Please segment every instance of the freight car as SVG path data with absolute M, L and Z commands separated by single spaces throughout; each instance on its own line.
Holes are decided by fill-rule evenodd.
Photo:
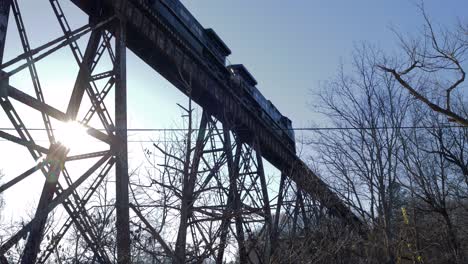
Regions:
M 256 87 L 257 82 L 247 69 L 241 63 L 236 65 L 231 65 L 227 67 L 231 73 L 231 78 L 241 90 L 236 91 L 241 94 L 241 97 L 247 105 L 253 106 L 255 110 L 259 112 L 261 117 L 265 121 L 276 131 L 278 135 L 287 139 L 289 144 L 294 148 L 295 144 L 295 138 L 294 131 L 292 127 L 292 123 L 290 119 L 282 115 L 270 100 L 267 100 Z
M 219 77 L 227 79 L 234 83 L 234 87 L 239 88 L 234 90 L 251 109 L 257 112 L 262 119 L 280 136 L 286 139 L 289 145 L 295 150 L 295 142 L 294 133 L 291 120 L 281 114 L 271 101 L 267 100 L 256 87 L 257 83 L 255 79 L 242 64 L 232 65 L 226 67 L 226 57 L 230 55 L 231 51 L 213 29 L 205 29 L 192 15 L 179 0 L 146 0 L 146 4 L 150 12 L 159 17 L 173 30 L 177 33 L 184 42 L 199 56 L 204 60 L 207 64 Z
M 231 54 L 231 51 L 213 29 L 205 29 L 193 16 L 179 0 L 147 0 L 147 4 L 151 11 L 157 13 L 173 30 L 177 32 L 182 39 L 199 55 L 206 59 L 208 59 L 210 63 L 216 63 L 224 67 L 226 61 L 226 57 Z

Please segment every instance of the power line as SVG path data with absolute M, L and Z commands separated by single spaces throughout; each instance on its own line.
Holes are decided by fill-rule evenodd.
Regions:
M 339 130 L 376 130 L 399 129 L 426 129 L 449 128 L 468 128 L 468 127 L 460 125 L 442 125 L 440 126 L 389 126 L 367 127 L 298 127 L 289 129 L 273 128 L 271 130 L 278 131 L 316 131 Z M 181 128 L 128 128 L 126 132 L 182 132 L 187 131 L 187 129 Z M 28 128 L 29 131 L 46 131 L 46 128 Z M 15 131 L 15 128 L 0 128 L 0 130 L 9 131 Z M 233 129 L 237 131 L 247 130 L 248 129 Z M 98 130 L 105 131 L 105 129 L 96 129 Z M 199 130 L 194 128 L 193 131 Z M 218 129 L 221 131 L 223 129 Z
M 385 126 L 377 127 L 300 127 L 289 129 L 283 129 L 275 128 L 272 130 L 279 131 L 287 131 L 291 130 L 298 131 L 328 131 L 351 130 L 375 130 L 398 129 L 422 129 L 455 128 L 468 128 L 464 126 L 460 125 L 442 125 L 440 126 L 403 126 L 389 127 Z M 188 129 L 178 128 L 128 128 L 126 132 L 186 132 Z M 177 143 L 184 142 L 184 140 L 149 140 L 128 140 L 127 143 Z M 28 131 L 46 131 L 46 128 L 29 128 Z M 15 131 L 15 128 L 0 128 L 0 130 L 7 131 Z M 34 141 L 41 142 L 49 142 L 45 138 L 44 140 L 40 139 Z M 0 138 L 0 142 L 9 140 Z M 98 130 L 105 131 L 105 129 L 96 129 Z M 200 129 L 191 129 L 195 131 Z M 242 130 L 243 129 L 237 129 L 237 131 Z M 96 140 L 97 143 L 101 141 Z M 130 138 L 133 135 L 129 135 Z M 223 129 L 218 129 L 221 131 Z
M 468 128 L 460 125 L 442 125 L 440 126 L 405 126 L 389 127 L 385 126 L 377 127 L 300 127 L 289 129 L 284 129 L 274 128 L 273 131 L 288 131 L 292 130 L 297 131 L 328 131 L 351 130 L 375 130 L 398 129 L 426 129 L 449 128 Z M 128 128 L 126 132 L 186 132 L 188 129 L 178 128 Z M 177 143 L 184 142 L 184 140 L 128 140 L 127 143 Z M 28 131 L 46 131 L 46 128 L 29 128 Z M 7 131 L 15 131 L 15 128 L 0 128 L 0 130 Z M 47 142 L 48 140 L 43 140 L 39 139 L 34 141 L 41 142 Z M 5 141 L 9 141 L 4 139 L 0 139 L 0 142 Z M 105 131 L 105 129 L 96 129 L 98 130 Z M 191 129 L 195 131 L 199 129 Z M 242 130 L 243 129 L 237 129 L 237 131 Z M 129 135 L 130 138 L 133 135 Z M 218 129 L 221 131 L 223 129 Z
M 183 140 L 128 140 L 127 143 L 181 143 L 186 142 Z M 42 139 L 38 140 L 33 140 L 36 142 L 49 142 L 49 140 L 47 139 Z M 4 139 L 0 139 L 0 142 L 11 142 L 11 141 Z M 89 143 L 95 143 L 93 142 L 99 143 L 103 142 L 98 140 L 94 140 Z M 220 141 L 216 141 L 216 143 L 223 143 Z M 103 144 L 105 144 L 104 142 Z

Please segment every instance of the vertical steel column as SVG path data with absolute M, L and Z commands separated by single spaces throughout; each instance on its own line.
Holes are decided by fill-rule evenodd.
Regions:
M 292 235 L 293 237 L 296 236 L 297 232 L 297 224 L 299 212 L 299 201 L 300 191 L 298 190 L 296 195 L 296 199 L 294 209 L 293 222 L 292 231 Z
M 221 230 L 220 237 L 220 241 L 218 253 L 216 261 L 217 264 L 223 264 L 224 253 L 227 241 L 227 236 L 229 231 L 229 227 L 231 222 L 231 217 L 230 215 L 233 207 L 234 199 L 234 188 L 237 190 L 232 184 L 232 180 L 230 178 L 230 185 L 228 198 L 226 207 L 223 213 L 223 217 L 220 229 Z M 223 147 L 226 154 L 227 162 L 229 177 L 233 174 L 233 164 L 232 147 L 230 137 L 229 127 L 227 125 L 225 121 L 223 124 L 223 129 L 224 143 Z
M 114 145 L 116 160 L 116 203 L 117 257 L 117 263 L 130 263 L 130 239 L 129 216 L 129 191 L 128 187 L 129 183 L 128 166 L 127 135 L 127 105 L 126 72 L 126 23 L 122 14 L 116 24 L 115 33 L 116 59 L 114 68 L 116 77 L 115 92 L 115 119 L 116 135 Z
M 1 0 L 0 3 L 0 64 L 3 63 L 3 59 L 7 29 L 10 10 L 11 2 L 11 0 Z
M 229 186 L 229 194 L 227 202 L 226 207 L 223 213 L 223 218 L 220 229 L 221 230 L 219 246 L 218 254 L 216 258 L 216 264 L 222 264 L 223 262 L 224 254 L 224 250 L 226 247 L 227 240 L 227 236 L 229 231 L 229 227 L 231 223 L 231 216 L 229 216 L 231 209 L 233 206 L 234 198 L 232 192 L 232 188 L 233 187 Z M 224 121 L 223 126 L 224 143 L 223 148 L 226 155 L 226 159 L 228 170 L 229 175 L 231 175 L 234 168 L 232 155 L 231 135 L 229 133 L 229 129 L 226 124 Z
M 281 216 L 281 209 L 283 202 L 284 197 L 283 193 L 285 188 L 286 173 L 282 172 L 280 182 L 278 196 L 277 201 L 277 205 L 275 213 L 275 217 L 273 225 L 272 236 L 273 234 L 272 243 L 272 247 L 274 250 L 277 246 L 280 232 L 279 227 L 279 223 Z
M 240 162 L 242 146 L 242 143 L 236 139 L 236 149 L 234 158 L 232 154 L 232 147 L 230 131 L 231 127 L 227 121 L 223 121 L 224 146 L 223 147 L 226 154 L 229 178 L 229 188 L 227 204 L 223 216 L 222 222 L 220 228 L 221 231 L 220 236 L 220 241 L 218 253 L 216 257 L 216 263 L 219 264 L 223 263 L 225 247 L 227 246 L 227 238 L 229 230 L 229 226 L 231 225 L 231 218 L 235 217 L 235 222 L 240 263 L 247 263 L 248 259 L 247 251 L 245 245 L 245 239 L 243 225 L 243 221 L 241 213 L 241 199 L 237 184 L 237 180 L 239 175 Z
M 299 188 L 297 188 L 296 195 L 296 201 L 294 210 L 293 225 L 293 235 L 294 237 L 297 233 L 297 226 L 299 218 L 299 213 L 301 213 L 303 229 L 306 230 L 308 229 L 308 222 L 307 215 L 305 210 L 302 192 Z
M 302 190 L 298 189 L 298 191 L 299 205 L 301 210 L 303 221 L 303 226 L 305 231 L 307 231 L 309 227 L 309 222 L 305 206 L 303 194 L 302 196 Z
M 242 204 L 240 192 L 237 187 L 237 182 L 239 175 L 241 154 L 242 152 L 242 143 L 239 138 L 236 138 L 236 150 L 234 158 L 234 163 L 233 170 L 229 173 L 230 183 L 230 193 L 233 197 L 233 212 L 235 216 L 236 231 L 239 250 L 239 255 L 240 263 L 247 263 L 248 259 L 247 251 L 245 246 L 245 242 L 244 227 L 243 229 L 244 222 L 242 216 Z
M 262 156 L 260 146 L 258 138 L 255 143 L 256 148 L 255 148 L 257 163 L 257 173 L 260 179 L 261 187 L 263 202 L 263 210 L 265 214 L 265 226 L 266 224 L 264 255 L 265 263 L 269 263 L 270 256 L 273 250 L 271 247 L 271 242 L 273 241 L 272 224 L 271 210 L 269 200 L 267 185 L 264 170 Z

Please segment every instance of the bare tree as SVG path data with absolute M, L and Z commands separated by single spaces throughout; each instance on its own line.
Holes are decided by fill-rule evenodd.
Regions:
M 329 183 L 346 202 L 366 221 L 372 226 L 376 241 L 373 251 L 381 262 L 394 263 L 396 259 L 394 248 L 396 241 L 396 233 L 394 229 L 395 209 L 398 203 L 398 192 L 399 162 L 396 157 L 401 147 L 398 137 L 405 122 L 406 114 L 410 100 L 397 86 L 394 80 L 376 67 L 377 61 L 381 54 L 378 50 L 364 44 L 354 52 L 351 74 L 346 74 L 342 66 L 336 78 L 325 84 L 320 95 L 320 111 L 330 118 L 330 122 L 339 129 L 332 131 L 319 131 L 316 138 L 308 142 L 314 146 L 319 154 L 319 162 L 322 167 L 322 178 L 327 179 Z
M 467 251 L 467 226 L 466 222 L 468 190 L 466 173 L 468 169 L 468 131 L 465 127 L 449 126 L 444 121 L 445 115 L 429 110 L 425 101 L 415 100 L 399 87 L 402 83 L 393 73 L 379 63 L 384 54 L 364 43 L 354 54 L 351 69 L 348 74 L 342 66 L 336 77 L 325 84 L 321 93 L 319 109 L 337 129 L 320 131 L 308 142 L 316 149 L 315 159 L 321 174 L 351 208 L 371 225 L 368 241 L 362 243 L 368 263 L 423 263 L 465 263 Z M 450 110 L 466 116 L 467 110 L 460 93 L 452 92 L 445 94 L 449 98 Z M 411 79 L 429 85 L 430 76 L 418 79 L 414 75 Z M 430 64 L 438 71 L 443 68 Z M 460 72 L 461 68 L 451 69 Z M 446 72 L 447 78 L 453 76 Z
M 282 227 L 277 237 L 278 242 L 273 255 L 269 263 L 352 263 L 362 263 L 367 259 L 357 251 L 357 247 L 359 239 L 359 235 L 343 225 L 341 221 L 328 215 L 326 212 L 320 212 L 316 211 L 317 222 L 312 224 L 306 229 L 303 228 L 304 221 L 301 214 L 295 216 L 294 212 L 285 212 L 280 215 L 279 223 Z M 246 244 L 249 253 L 249 258 L 252 263 L 262 263 L 262 255 L 251 249 L 259 243 L 264 243 L 264 239 L 263 229 L 254 231 L 255 236 L 249 238 Z M 326 210 L 323 206 L 320 210 L 324 211 Z M 300 228 L 295 225 L 300 225 Z
M 424 8 L 422 0 L 419 7 L 424 19 L 424 31 L 420 37 L 412 40 L 405 37 L 400 33 L 396 33 L 399 39 L 406 58 L 390 59 L 386 59 L 378 66 L 383 70 L 391 74 L 399 84 L 407 90 L 410 94 L 433 110 L 448 117 L 449 121 L 455 122 L 464 126 L 468 126 L 467 112 L 460 112 L 455 109 L 453 98 L 455 93 L 462 88 L 465 81 L 466 73 L 464 64 L 468 54 L 468 24 L 464 25 L 462 21 L 455 29 L 437 29 L 431 21 Z
M 424 125 L 428 128 L 422 129 L 414 128 L 402 134 L 402 151 L 398 157 L 405 168 L 401 171 L 406 177 L 401 177 L 401 182 L 411 193 L 413 197 L 413 216 L 415 227 L 419 230 L 417 236 L 418 249 L 422 249 L 426 246 L 431 248 L 432 254 L 427 251 L 420 253 L 424 256 L 432 255 L 430 261 L 443 262 L 464 263 L 466 259 L 466 241 L 466 226 L 461 219 L 466 216 L 466 210 L 461 209 L 466 205 L 468 187 L 466 183 L 466 176 L 468 147 L 466 143 L 468 139 L 466 128 L 452 127 L 446 127 L 441 117 L 416 105 L 411 109 L 413 122 Z M 438 233 L 438 226 L 443 226 L 443 232 Z M 432 252 L 447 252 L 438 256 Z M 429 232 L 420 232 L 424 230 Z
M 144 168 L 138 175 L 138 177 L 132 177 L 131 188 L 135 205 L 141 210 L 150 223 L 156 223 L 154 229 L 164 237 L 166 241 L 171 241 L 175 243 L 177 236 L 177 230 L 174 228 L 179 225 L 180 217 L 180 202 L 182 195 L 184 176 L 187 176 L 190 164 L 190 160 L 192 149 L 193 131 L 191 121 L 192 112 L 184 108 L 184 118 L 188 123 L 189 128 L 188 132 L 179 133 L 178 131 L 164 135 L 162 140 L 156 140 L 151 147 L 144 148 L 148 166 Z M 159 247 L 151 245 L 148 249 L 147 244 L 149 239 L 142 239 L 136 242 L 136 247 L 139 251 L 147 247 L 148 254 L 160 260 L 168 258 L 167 254 Z M 174 244 L 169 245 L 173 251 Z M 151 232 L 146 232 L 146 234 L 151 234 Z
M 219 187 L 211 185 L 205 186 L 203 174 L 194 168 L 193 162 L 197 141 L 205 141 L 204 137 L 200 138 L 199 133 L 193 133 L 198 130 L 193 127 L 195 116 L 190 102 L 189 108 L 181 107 L 183 114 L 184 125 L 185 129 L 166 133 L 161 140 L 155 140 L 151 147 L 144 148 L 148 165 L 132 178 L 131 189 L 135 206 L 153 227 L 135 221 L 134 225 L 140 227 L 144 234 L 139 234 L 140 238 L 134 240 L 134 246 L 136 250 L 150 259 L 165 260 L 185 256 L 185 258 L 173 260 L 177 262 L 191 261 L 199 263 L 210 256 L 215 249 L 214 245 L 219 226 L 216 222 L 222 219 L 207 221 L 212 217 L 216 218 L 216 211 L 221 209 L 215 193 L 220 191 Z M 155 241 L 153 236 L 156 234 L 164 238 L 166 245 L 158 245 L 163 241 Z M 186 252 L 181 255 L 175 254 L 178 240 L 180 242 L 179 247 L 185 247 L 178 250 Z M 205 196 L 202 193 L 209 190 L 215 195 Z M 198 218 L 200 213 L 205 214 L 205 219 Z M 187 217 L 187 225 L 180 223 Z M 168 248 L 174 255 L 169 254 L 164 248 Z M 187 186 L 193 186 L 194 190 L 190 191 Z M 187 240 L 180 238 L 180 236 L 187 236 Z M 182 217 L 184 210 L 187 215 Z M 185 201 L 188 205 L 182 206 Z M 210 171 L 205 168 L 200 170 Z

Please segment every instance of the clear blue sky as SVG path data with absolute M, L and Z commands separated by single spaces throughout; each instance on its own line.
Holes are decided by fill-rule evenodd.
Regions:
M 258 81 L 260 89 L 265 96 L 273 101 L 281 112 L 291 118 L 295 127 L 308 126 L 315 117 L 307 104 L 313 100 L 311 93 L 318 90 L 318 84 L 334 75 L 340 61 L 346 62 L 355 44 L 365 40 L 389 52 L 395 49 L 397 43 L 390 29 L 392 25 L 404 32 L 415 34 L 421 27 L 423 20 L 412 0 L 394 0 L 390 1 L 376 0 L 291 0 L 287 1 L 273 0 L 182 0 L 204 26 L 214 28 L 234 53 L 229 59 L 233 63 L 244 63 Z M 129 53 L 128 66 L 128 85 L 129 127 L 175 127 L 180 116 L 175 103 L 186 103 L 184 96 L 133 55 Z M 46 101 L 64 111 L 77 73 L 77 68 L 69 52 L 64 50 L 39 63 L 38 70 L 43 84 Z M 54 17 L 47 0 L 21 0 L 20 3 L 32 47 L 36 47 L 60 35 L 60 29 Z M 454 25 L 458 19 L 467 20 L 468 0 L 425 0 L 428 13 L 437 24 Z M 16 176 L 34 163 L 24 159 L 29 156 L 26 150 L 8 142 L 0 142 L 0 167 L 9 178 Z M 87 20 L 77 9 L 66 1 L 61 1 L 73 28 L 83 25 Z M 6 59 L 14 57 L 21 53 L 16 30 L 10 30 L 8 34 Z M 41 127 L 40 116 L 36 113 L 28 112 L 28 108 L 17 106 L 29 127 Z M 33 95 L 31 85 L 26 73 L 11 80 L 14 85 Z M 141 146 L 134 143 L 130 150 L 131 166 L 138 165 L 141 154 Z M 36 183 L 25 181 L 24 186 L 31 197 L 38 197 L 41 188 L 30 189 L 35 184 L 42 184 L 42 178 L 38 174 Z M 0 126 L 10 126 L 5 114 L 0 110 Z M 151 135 L 140 135 L 130 134 L 130 139 L 148 139 Z M 23 196 L 16 205 L 37 204 L 33 201 L 25 201 Z M 14 21 L 10 18 L 10 25 L 14 26 Z M 10 204 L 13 212 L 15 205 Z

